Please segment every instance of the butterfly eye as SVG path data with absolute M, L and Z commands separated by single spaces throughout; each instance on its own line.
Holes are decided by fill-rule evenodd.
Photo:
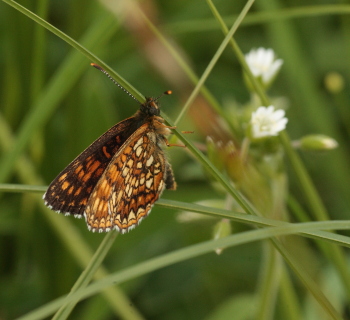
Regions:
M 146 102 L 145 103 L 141 105 L 140 110 L 142 113 L 148 116 L 159 116 L 160 114 L 159 106 L 157 104 L 154 100 L 153 98 L 147 98 Z
M 150 105 L 149 110 L 148 108 L 148 113 L 153 116 L 154 115 L 158 116 L 160 115 L 160 111 L 158 107 L 155 103 L 156 102 L 152 102 Z
M 160 110 L 157 108 L 151 106 L 151 107 L 147 109 L 147 114 L 150 116 L 159 116 L 160 114 Z

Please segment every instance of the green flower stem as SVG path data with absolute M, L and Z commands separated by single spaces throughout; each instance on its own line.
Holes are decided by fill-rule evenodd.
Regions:
M 38 193 L 42 193 L 42 194 L 47 190 L 46 186 L 27 185 L 19 184 L 0 184 L 0 191 L 2 192 L 21 193 L 31 193 L 29 192 Z M 0 124 L 2 124 L 2 120 L 1 122 L 2 117 L 0 115 Z M 1 132 L 3 131 L 0 128 L 0 137 L 2 136 Z M 23 179 L 23 180 L 27 180 L 27 179 Z M 30 179 L 28 179 L 28 180 L 32 180 Z M 1 146 L 1 141 L 0 144 Z
M 292 224 L 289 226 L 267 228 L 248 231 L 215 240 L 208 241 L 177 250 L 143 262 L 112 274 L 91 284 L 87 287 L 74 293 L 68 298 L 64 296 L 56 299 L 18 319 L 19 320 L 28 320 L 39 319 L 47 317 L 60 308 L 62 304 L 68 300 L 73 303 L 94 295 L 100 292 L 106 288 L 135 278 L 176 263 L 200 256 L 207 253 L 210 253 L 218 247 L 229 247 L 236 246 L 253 241 L 257 241 L 274 237 L 291 234 L 298 232 L 304 232 L 311 233 L 321 229 L 325 230 L 327 227 L 335 228 L 339 223 L 335 222 L 315 222 Z M 343 319 L 340 315 L 327 301 L 327 300 L 321 292 L 319 297 L 324 301 L 325 309 L 331 319 Z M 346 242 L 350 247 L 350 238 Z M 285 259 L 288 261 L 290 257 L 286 255 Z
M 91 250 L 78 232 L 67 219 L 62 219 L 56 214 L 44 206 L 41 195 L 39 197 L 35 196 L 34 198 L 37 202 L 38 206 L 42 209 L 44 217 L 48 220 L 66 247 L 71 253 L 79 266 L 84 269 L 91 259 L 93 255 Z M 42 193 L 46 191 L 46 187 L 33 186 L 29 184 L 44 184 L 41 177 L 38 176 L 31 161 L 21 155 L 16 165 L 16 172 L 20 181 L 29 185 L 14 185 L 8 184 L 0 185 L 0 190 L 11 192 L 38 192 Z M 102 292 L 116 316 L 132 320 L 142 320 L 143 318 L 137 309 L 136 309 L 122 290 L 116 286 Z M 0 147 L 4 152 L 8 152 L 14 143 L 14 138 L 7 124 L 0 113 Z M 108 274 L 105 268 L 101 266 L 94 276 L 95 279 L 100 279 L 104 277 Z
M 37 199 L 43 209 L 44 215 L 52 226 L 54 230 L 65 246 L 75 259 L 80 267 L 85 270 L 86 266 L 90 264 L 93 258 L 93 252 L 81 235 L 73 225 L 71 222 L 66 219 L 62 219 L 59 215 L 55 214 L 50 210 L 44 207 L 41 197 Z M 115 286 L 101 293 L 109 304 L 110 309 L 112 310 L 117 318 L 129 319 L 130 320 L 143 320 L 144 318 L 142 315 L 132 303 L 124 292 L 117 286 Z M 102 265 L 95 274 L 93 279 L 102 279 L 109 275 L 109 271 Z
M 234 39 L 231 36 L 230 43 L 232 48 L 244 70 L 247 73 L 252 84 L 254 89 L 259 96 L 262 101 L 262 103 L 266 106 L 270 105 L 267 97 L 261 85 L 260 84 L 252 74 L 245 60 L 244 54 L 242 52 Z M 228 31 L 228 29 L 222 18 L 220 14 L 211 0 L 207 0 L 208 4 L 210 7 L 215 18 L 216 18 L 220 25 L 225 36 L 227 35 Z
M 138 6 L 134 6 L 132 10 L 137 10 L 139 15 L 143 19 L 145 23 L 164 47 L 168 50 L 170 54 L 178 64 L 181 69 L 187 76 L 192 83 L 196 86 L 200 80 L 195 73 L 186 62 L 183 58 L 172 45 L 168 38 L 166 38 L 148 18 Z M 206 87 L 203 85 L 199 87 L 200 92 L 213 109 L 224 119 L 227 119 L 226 123 L 230 126 L 231 130 L 233 130 L 231 123 L 227 118 L 227 115 L 223 112 L 221 107 L 219 103 Z M 181 112 L 178 116 L 174 122 L 174 125 L 177 125 L 182 119 L 186 112 Z
M 296 33 L 291 25 L 287 21 L 275 24 L 273 28 L 271 25 L 266 25 L 266 30 L 280 53 L 287 59 L 286 70 L 288 74 L 288 80 L 293 83 L 292 90 L 299 98 L 298 102 L 302 105 L 307 105 L 307 108 L 303 108 L 303 116 L 312 119 L 318 113 L 317 121 L 309 121 L 309 129 L 322 132 L 336 138 L 339 143 L 345 145 L 347 142 L 338 133 L 337 123 L 332 120 L 329 106 L 319 93 L 317 84 L 315 82 L 315 75 L 306 61 Z M 300 182 L 301 190 L 309 207 L 311 213 L 317 220 L 328 219 L 329 216 L 314 186 L 310 177 L 295 150 L 291 148 L 287 134 L 282 134 L 280 138 Z M 322 166 L 323 170 L 328 170 L 333 173 L 329 178 L 330 185 L 337 186 L 341 195 L 346 199 L 348 192 L 346 185 L 343 181 L 349 179 L 349 167 L 346 154 L 343 148 L 340 148 L 334 153 L 332 161 Z M 344 254 L 341 249 L 333 246 L 326 246 L 326 251 L 322 250 L 329 260 L 333 262 L 336 267 L 341 278 L 348 298 L 350 301 L 350 277 L 348 265 Z M 281 6 L 281 2 L 276 0 L 263 0 L 259 2 L 260 10 L 276 10 Z
M 174 134 L 179 138 L 192 153 L 202 165 L 203 167 L 207 168 L 210 173 L 211 171 L 215 179 L 219 181 L 247 213 L 259 215 L 247 200 L 232 187 L 230 183 L 210 162 L 185 136 L 175 129 Z M 197 80 L 194 74 L 186 64 L 166 40 L 158 31 L 155 27 L 137 6 L 133 6 L 133 10 L 138 10 L 138 12 L 152 31 L 168 49 L 169 51 L 179 63 L 182 68 L 193 82 L 194 80 L 196 84 L 201 80 Z M 254 1 L 250 0 L 242 11 L 242 18 L 246 14 L 246 10 L 251 6 Z M 169 126 L 175 126 L 166 115 L 162 111 L 162 115 Z M 221 109 L 216 102 L 211 99 L 210 102 L 214 102 L 213 104 L 215 110 L 222 114 Z M 197 86 L 198 90 L 201 88 L 208 74 L 208 71 L 203 74 L 201 86 Z M 221 46 L 217 53 L 220 53 L 228 43 L 229 37 L 226 37 L 225 46 Z M 180 122 L 181 116 L 185 114 L 181 112 L 181 115 L 177 118 L 176 123 Z M 232 35 L 235 30 L 235 24 L 231 30 Z M 214 57 L 212 65 L 213 65 L 218 57 Z M 207 69 L 211 71 L 212 67 Z M 188 107 L 191 103 L 187 103 Z
M 65 34 L 36 15 L 32 12 L 15 2 L 10 0 L 2 0 L 30 18 L 31 19 L 59 37 L 77 50 L 71 53 L 68 57 L 65 62 L 42 91 L 42 93 L 19 129 L 16 141 L 10 151 L 4 154 L 0 162 L 0 182 L 4 182 L 9 176 L 19 155 L 24 151 L 33 135 L 45 122 L 50 117 L 61 100 L 77 81 L 79 77 L 86 68 L 86 59 L 82 56 L 84 55 L 91 60 L 100 64 L 120 83 L 128 90 L 142 101 L 144 99 L 141 94 L 94 55 L 79 43 Z M 90 48 L 97 48 L 103 44 L 107 40 L 112 37 L 118 26 L 113 16 L 103 13 L 96 21 L 92 22 L 90 27 L 82 38 L 81 43 Z
M 280 137 L 282 143 L 296 173 L 304 192 L 308 199 L 307 203 L 316 220 L 321 221 L 329 220 L 329 216 L 313 184 L 311 179 L 298 155 L 292 147 L 290 141 L 286 132 L 281 132 Z M 326 245 L 322 243 L 317 243 L 317 244 L 325 255 L 330 258 L 336 267 L 343 281 L 348 298 L 350 299 L 350 275 L 348 266 L 343 252 L 340 247 Z
M 156 204 L 157 206 L 184 211 L 189 211 L 209 215 L 218 218 L 225 218 L 230 219 L 233 221 L 250 224 L 254 226 L 261 227 L 276 226 L 285 226 L 290 225 L 290 223 L 278 220 L 276 220 L 260 217 L 253 215 L 246 215 L 248 214 L 234 212 L 222 209 L 208 207 L 197 204 L 191 203 L 185 203 L 177 201 L 160 199 Z M 319 231 L 315 232 L 301 233 L 307 237 L 315 239 L 324 240 L 328 242 L 343 246 L 348 247 L 348 243 L 350 238 L 342 235 L 337 234 L 330 232 Z M 343 228 L 346 229 L 350 225 L 350 221 L 344 221 L 328 221 L 330 223 L 334 223 L 336 222 L 339 230 Z
M 287 201 L 290 211 L 294 216 L 296 221 L 303 222 L 309 222 L 310 220 L 309 216 L 301 206 L 297 200 L 291 195 L 289 195 Z
M 191 204 L 182 204 L 175 201 L 164 201 L 159 201 L 160 203 L 165 202 L 163 205 L 169 208 L 175 208 L 184 209 L 196 212 L 207 213 L 212 213 L 221 212 L 220 216 L 222 217 L 231 218 L 236 215 L 236 221 L 245 221 L 249 218 L 251 222 L 256 222 L 261 225 L 268 225 L 270 224 L 280 226 L 294 226 L 285 222 L 251 216 L 244 214 L 239 214 L 233 215 L 232 212 L 225 210 L 220 210 L 212 208 L 207 208 L 202 206 Z M 332 241 L 337 241 L 338 244 L 345 245 L 350 247 L 350 238 L 331 233 L 323 231 L 312 231 L 305 234 L 313 237 L 317 237 L 325 240 Z M 350 229 L 350 222 L 342 221 L 329 221 L 327 222 L 322 222 L 310 223 L 317 225 L 318 223 L 319 229 L 332 229 L 345 228 Z M 68 241 L 68 245 L 72 243 L 76 243 L 76 239 L 71 239 Z M 298 230 L 298 232 L 303 232 L 303 228 L 305 227 L 305 224 L 299 224 L 303 227 Z M 327 306 L 327 310 L 332 311 L 332 307 L 325 303 Z M 323 298 L 322 295 L 318 298 L 324 301 L 324 296 Z M 35 317 L 30 317 L 27 319 L 35 319 Z M 64 230 L 70 229 L 64 226 Z M 71 236 L 75 232 L 70 232 L 69 232 Z M 51 216 L 56 218 L 56 214 Z M 36 191 L 42 191 L 40 188 Z M 215 242 L 216 246 L 219 243 Z M 31 315 L 34 316 L 35 312 Z M 337 317 L 332 317 L 335 319 Z M 41 308 L 45 308 L 45 306 Z
M 308 200 L 308 204 L 310 208 L 317 220 L 328 220 L 329 216 L 304 166 L 298 155 L 292 146 L 286 132 L 280 132 L 280 138 L 283 146 L 300 182 L 301 187 L 302 187 L 306 197 Z M 334 247 L 327 249 L 323 246 L 323 252 L 330 257 L 333 262 L 337 267 L 342 277 L 347 290 L 348 297 L 350 298 L 350 275 L 345 260 L 344 256 L 340 248 Z M 260 84 L 255 78 L 247 65 L 243 54 L 233 38 L 231 42 L 234 51 L 238 59 L 252 84 L 264 105 L 266 106 L 270 105 L 269 99 Z M 219 21 L 224 33 L 227 34 L 227 28 L 225 24 L 218 13 L 214 15 Z
M 328 315 L 331 319 L 335 319 L 339 320 L 343 319 L 341 315 L 337 312 L 333 306 L 325 296 L 318 286 L 313 280 L 311 276 L 308 273 L 300 262 L 299 258 L 296 258 L 295 255 L 290 254 L 281 243 L 274 238 L 271 239 L 271 240 L 282 255 L 285 261 L 287 261 L 289 265 L 293 270 L 300 280 L 313 296 L 319 304 Z
M 7 1 L 7 2 L 10 2 L 10 1 Z M 6 1 L 5 1 L 6 2 Z M 12 2 L 12 1 L 11 1 Z M 106 68 L 107 69 L 107 68 Z
M 249 153 L 250 142 L 251 142 L 249 138 L 245 137 L 241 145 L 241 152 L 240 156 L 243 163 L 247 160 L 247 157 Z
M 292 224 L 282 221 L 240 213 L 222 209 L 207 207 L 202 205 L 171 200 L 159 199 L 155 205 L 157 206 L 180 211 L 189 211 L 208 215 L 216 218 L 227 219 L 237 222 L 259 227 L 268 227 L 287 226 Z M 325 241 L 347 247 L 350 242 L 350 238 L 345 236 L 329 232 L 319 231 L 306 233 L 300 232 L 300 234 L 309 238 Z M 0 191 L 5 192 L 32 192 L 43 193 L 47 187 L 23 185 L 0 184 Z M 350 229 L 350 221 L 342 221 L 327 221 L 334 226 L 334 229 Z M 78 239 L 70 239 L 68 243 L 73 241 L 78 242 Z M 69 228 L 67 223 L 61 229 Z M 327 226 L 327 230 L 332 228 Z
M 285 132 L 280 133 L 282 143 L 290 159 L 292 159 L 292 164 L 297 175 L 301 182 L 301 184 L 308 199 L 312 198 L 311 205 L 315 215 L 319 217 L 323 217 L 326 211 L 312 183 L 310 178 L 297 153 L 293 150 Z M 324 253 L 332 259 L 333 263 L 337 266 L 338 270 L 342 277 L 347 289 L 348 296 L 350 297 L 350 275 L 346 267 L 345 258 L 340 248 L 336 247 L 328 248 L 324 245 L 320 247 Z M 253 75 L 250 70 L 246 62 L 242 52 L 234 39 L 231 39 L 231 45 L 238 59 L 262 102 L 262 104 L 266 106 L 270 105 L 269 100 L 261 85 Z M 317 300 L 320 297 L 318 288 L 307 274 L 300 267 L 296 262 L 292 267 L 298 275 L 305 278 L 301 279 L 307 287 L 314 295 Z M 225 35 L 227 34 L 227 27 L 215 7 L 210 0 L 207 0 L 212 10 L 214 15 L 218 20 Z M 289 262 L 296 261 L 284 248 L 284 247 L 274 239 L 272 240 L 278 249 L 283 251 L 281 253 Z M 322 299 L 317 301 L 319 301 L 321 305 L 327 309 L 326 304 L 322 303 Z
M 16 142 L 8 131 L 5 130 L 5 126 L 0 126 L 1 130 L 0 135 L 8 138 L 1 139 L 4 143 L 9 151 L 5 152 L 5 158 L 3 158 L 0 175 L 0 180 L 5 180 L 16 163 L 16 160 L 27 145 L 31 137 L 37 128 L 50 116 L 62 97 L 74 84 L 86 66 L 85 58 L 78 52 L 73 52 L 66 60 L 64 65 L 57 73 L 44 92 L 25 121 L 19 132 Z M 60 219 L 47 210 L 45 210 L 45 215 L 53 225 L 56 230 L 63 241 L 73 253 L 73 255 L 84 268 L 92 255 L 90 250 L 74 229 L 70 228 L 68 223 Z M 93 23 L 83 38 L 82 43 L 89 47 L 99 46 L 112 36 L 117 28 L 117 24 L 112 16 L 106 18 L 105 14 Z M 111 307 L 117 315 L 127 319 L 142 319 L 142 317 L 136 309 L 130 303 L 124 293 L 115 288 L 104 293 Z M 13 1 L 4 1 L 63 39 L 95 61 L 100 61 L 96 57 L 91 54 L 78 43 L 55 28 L 28 10 Z M 28 172 L 24 169 L 31 166 L 30 162 L 26 161 L 26 166 L 22 165 L 18 165 L 18 172 L 28 177 Z M 28 183 L 43 183 L 40 178 L 35 178 L 28 180 L 24 180 Z M 108 273 L 102 269 L 95 275 L 100 278 Z M 43 208 L 42 199 L 38 199 Z M 8 141 L 12 141 L 11 146 Z M 20 164 L 24 163 L 21 159 Z
M 260 288 L 257 300 L 258 302 L 256 317 L 257 320 L 264 320 L 273 319 L 277 297 L 279 289 L 279 285 L 281 278 L 281 271 L 283 262 L 280 255 L 277 251 L 273 246 L 271 242 L 263 242 L 263 257 L 264 261 L 262 271 L 260 277 Z
M 199 93 L 201 88 L 204 84 L 214 67 L 220 57 L 225 49 L 244 18 L 248 12 L 255 0 L 249 0 L 246 4 L 231 28 L 227 33 L 224 40 L 221 43 L 218 49 L 207 66 L 203 74 L 197 83 L 190 96 L 183 107 L 175 123 L 176 125 L 179 121 L 185 114 Z
M 46 34 L 45 30 L 38 24 L 36 24 L 34 33 L 35 35 L 33 45 L 34 43 L 33 50 L 33 63 L 31 66 L 31 99 L 32 105 L 37 98 L 44 83 L 44 77 L 45 73 L 44 69 L 45 63 L 45 50 L 42 50 L 42 48 L 45 48 L 46 38 Z M 43 0 L 38 2 L 37 1 L 38 10 L 40 17 L 47 17 L 48 13 L 49 1 L 47 0 Z
M 57 73 L 53 79 L 46 88 L 43 95 L 38 99 L 36 104 L 20 129 L 18 137 L 15 141 L 9 132 L 5 132 L 5 126 L 0 126 L 1 130 L 0 134 L 7 139 L 1 139 L 6 145 L 7 152 L 5 152 L 1 163 L 0 180 L 5 180 L 10 173 L 21 153 L 28 144 L 33 134 L 45 121 L 50 116 L 62 97 L 74 84 L 85 68 L 86 64 L 85 60 L 79 52 L 73 52 L 66 60 L 64 65 Z M 47 210 L 45 210 L 45 214 L 69 249 L 73 251 L 73 255 L 84 268 L 92 255 L 90 250 L 78 235 L 75 230 L 66 226 L 61 228 L 61 226 L 68 223 L 64 222 Z M 99 19 L 92 23 L 90 28 L 83 38 L 82 43 L 89 47 L 99 46 L 112 36 L 117 28 L 117 24 L 112 16 L 106 17 L 104 13 Z M 104 293 L 111 307 L 118 316 L 130 319 L 142 319 L 142 317 L 123 293 L 115 288 Z M 99 62 L 99 59 L 91 54 L 78 43 L 58 30 L 36 15 L 13 1 L 2 0 L 12 6 L 64 40 L 93 60 Z M 18 172 L 22 175 L 28 178 L 28 172 L 22 169 L 30 167 L 32 163 L 25 161 L 26 166 L 18 165 Z M 33 180 L 26 180 L 27 183 L 38 183 L 41 179 L 33 176 Z M 102 269 L 95 276 L 102 277 L 108 274 Z M 42 199 L 38 200 L 43 208 Z M 9 146 L 9 141 L 12 141 L 11 146 Z M 19 164 L 23 164 L 22 159 Z
M 300 158 L 292 146 L 287 133 L 283 131 L 280 134 L 280 139 L 282 143 L 288 157 L 296 173 L 304 192 L 307 196 L 308 201 L 308 205 L 311 211 L 314 215 L 315 219 L 320 221 L 329 220 L 329 216 L 315 188 L 307 171 Z
M 99 64 L 106 70 L 125 88 L 141 101 L 144 101 L 144 96 L 130 84 L 100 59 L 85 47 L 95 46 L 97 47 L 102 43 L 98 42 L 110 38 L 117 28 L 117 23 L 112 15 L 106 15 L 104 11 L 98 23 L 94 24 L 83 38 L 81 43 L 75 40 L 40 17 L 23 6 L 12 0 L 1 0 L 3 1 L 31 19 L 41 26 L 60 38 L 79 52 L 87 57 L 89 60 Z M 104 33 L 100 32 L 104 29 Z M 96 27 L 100 26 L 100 28 Z
M 204 155 L 182 134 L 178 131 L 174 129 L 174 134 L 181 140 L 203 166 L 208 169 L 209 172 L 212 172 L 214 178 L 221 182 L 226 189 L 236 200 L 247 213 L 251 214 L 255 213 L 256 214 L 255 210 L 243 196 L 238 193 L 225 178 L 220 171 L 216 169 Z M 135 7 L 134 5 L 133 10 L 138 10 L 138 12 L 152 31 L 157 37 L 167 48 L 177 61 L 184 71 L 189 77 L 193 82 L 197 84 L 199 80 L 197 79 L 195 75 L 191 70 L 186 64 L 184 60 L 180 57 L 172 47 L 168 41 L 164 38 L 156 28 L 136 5 Z M 216 111 L 222 114 L 221 107 L 220 109 L 219 105 L 206 89 L 202 93 L 209 101 Z M 162 111 L 162 116 L 166 121 L 168 125 L 173 126 L 181 120 L 181 115 L 185 115 L 183 113 L 177 118 L 175 123 L 172 123 L 168 117 Z M 251 0 L 246 5 L 247 8 L 249 6 L 254 2 Z M 205 72 L 202 82 L 204 82 L 206 76 Z M 199 90 L 200 88 L 204 89 L 202 86 L 198 86 Z M 231 32 L 234 32 L 234 28 L 232 28 Z
M 210 172 L 215 179 L 222 184 L 222 185 L 226 190 L 237 202 L 244 210 L 247 214 L 251 214 L 261 216 L 245 197 L 236 190 L 226 178 L 209 160 L 206 156 L 195 147 L 193 143 L 188 140 L 185 136 L 178 131 L 174 129 L 174 134 L 180 139 L 189 150 L 192 154 L 201 164 L 204 168 Z M 168 125 L 173 126 L 173 124 L 167 116 L 163 112 L 163 117 L 166 121 Z
M 280 295 L 281 307 L 282 311 L 283 309 L 284 320 L 298 320 L 302 319 L 301 313 L 301 308 L 299 302 L 298 295 L 295 291 L 291 278 L 288 272 L 285 264 L 283 264 L 282 268 L 281 291 Z
M 287 20 L 305 17 L 314 17 L 336 15 L 341 15 L 345 16 L 350 13 L 350 5 L 345 4 L 325 5 L 304 6 L 284 8 L 273 10 L 258 11 L 249 13 L 242 22 L 242 26 L 246 26 L 269 23 L 279 21 L 285 21 Z M 166 29 L 168 31 L 172 34 L 179 34 L 184 33 L 212 31 L 218 29 L 218 25 L 216 20 L 209 18 L 202 18 L 204 19 L 188 20 L 182 20 L 167 24 Z M 223 16 L 223 20 L 226 24 L 230 25 L 237 19 L 238 15 Z
M 60 320 L 67 319 L 70 314 L 74 308 L 77 302 L 70 302 L 69 297 L 80 289 L 82 289 L 86 287 L 93 277 L 97 270 L 101 265 L 109 250 L 114 242 L 115 239 L 118 234 L 116 231 L 112 231 L 107 233 L 99 247 L 95 252 L 89 263 L 81 274 L 69 293 L 67 297 L 67 303 L 62 305 L 60 309 L 56 313 L 52 319 L 55 320 Z

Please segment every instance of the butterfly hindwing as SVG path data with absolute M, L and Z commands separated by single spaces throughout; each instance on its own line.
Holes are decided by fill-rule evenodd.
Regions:
M 91 192 L 97 183 L 114 155 L 133 132 L 134 117 L 131 117 L 119 123 L 114 126 L 94 142 L 62 171 L 49 186 L 47 191 L 43 197 L 47 206 L 52 210 L 69 215 L 74 215 L 77 217 L 82 217 L 86 204 Z
M 150 129 L 149 125 L 147 122 L 131 135 L 114 156 L 98 182 L 91 195 L 86 206 L 85 213 L 87 223 L 90 229 L 94 231 L 108 231 L 112 229 L 116 229 L 123 233 L 135 227 L 150 211 L 155 201 L 157 201 L 165 186 L 167 171 L 171 169 L 165 158 L 163 151 L 156 142 L 157 138 L 156 133 Z

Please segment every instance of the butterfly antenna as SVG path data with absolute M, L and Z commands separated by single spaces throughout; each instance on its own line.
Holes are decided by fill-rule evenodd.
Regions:
M 91 67 L 92 66 L 104 73 L 111 81 L 126 93 L 132 98 L 138 102 L 139 103 L 138 99 L 136 99 L 134 95 L 133 95 L 120 84 L 105 70 L 100 66 L 94 63 L 91 63 Z M 166 94 L 165 92 L 164 94 Z
M 159 100 L 162 96 L 167 95 L 171 95 L 172 93 L 172 91 L 170 90 L 166 90 L 168 91 L 163 92 L 161 95 L 156 98 L 153 99 L 153 101 L 155 101 Z

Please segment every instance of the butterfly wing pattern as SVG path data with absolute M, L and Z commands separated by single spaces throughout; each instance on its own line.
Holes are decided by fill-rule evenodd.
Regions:
M 67 215 L 73 215 L 78 218 L 82 218 L 89 195 L 102 175 L 108 164 L 112 155 L 117 151 L 127 138 L 123 134 L 132 122 L 131 117 L 115 125 L 93 143 L 64 169 L 52 182 L 44 195 L 45 204 L 51 209 Z
M 67 215 L 73 215 L 78 218 L 85 217 L 89 230 L 101 232 L 106 232 L 115 229 L 122 233 L 129 231 L 141 222 L 149 213 L 153 205 L 158 199 L 165 188 L 175 190 L 176 185 L 170 163 L 169 163 L 160 145 L 167 144 L 165 136 L 171 133 L 170 128 L 164 124 L 164 120 L 159 116 L 159 107 L 154 99 L 148 97 L 145 103 L 141 105 L 140 110 L 133 116 L 115 125 L 99 138 L 82 153 L 53 180 L 43 198 L 47 206 L 51 209 Z
M 88 225 L 94 230 L 99 230 L 108 231 L 113 227 L 123 233 L 133 228 L 142 221 L 151 209 L 154 203 L 159 197 L 165 186 L 166 164 L 163 152 L 158 145 L 152 142 L 156 137 L 154 132 L 148 130 L 148 125 L 144 124 L 130 137 L 110 162 L 102 177 L 98 182 L 89 200 L 85 210 Z

